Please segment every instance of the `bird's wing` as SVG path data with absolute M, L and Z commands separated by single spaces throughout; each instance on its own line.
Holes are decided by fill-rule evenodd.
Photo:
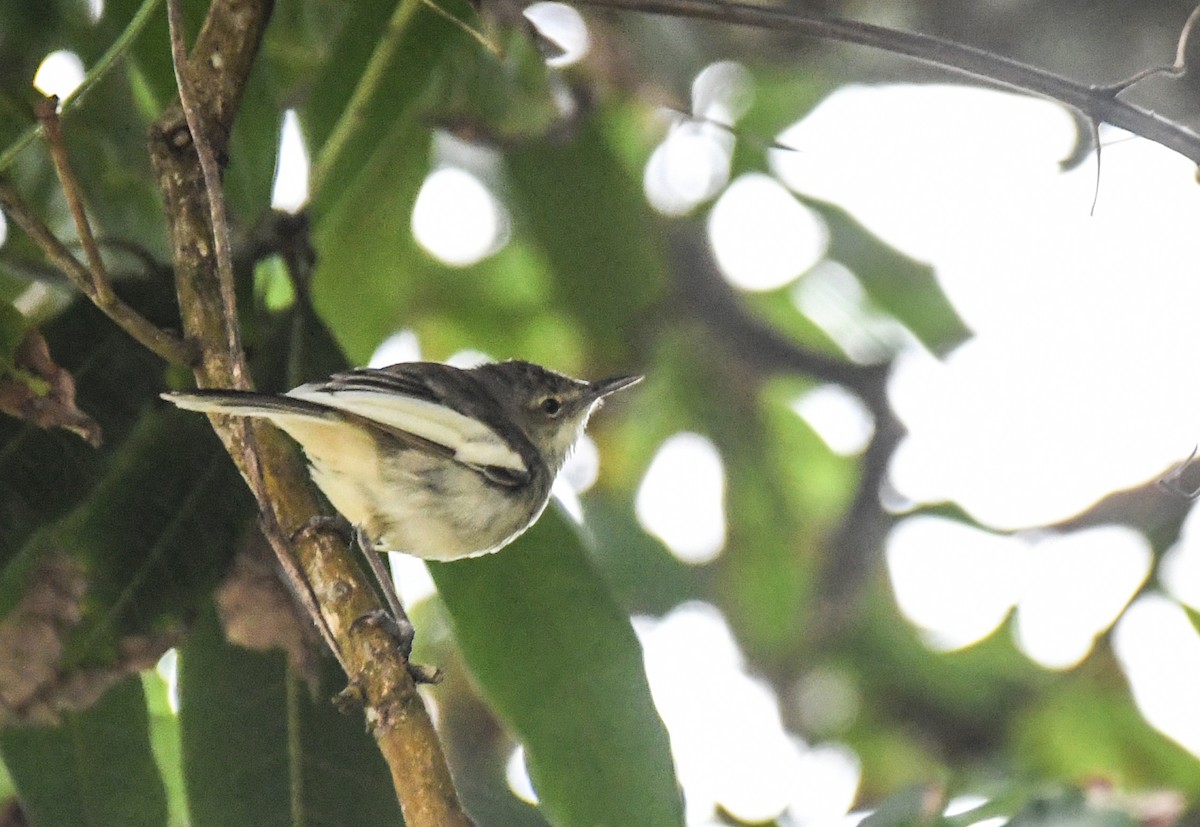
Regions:
M 465 371 L 437 363 L 405 363 L 382 369 L 362 369 L 336 374 L 325 381 L 305 385 L 288 392 L 290 398 L 342 411 L 388 432 L 408 434 L 445 448 L 455 460 L 477 470 L 495 483 L 506 486 L 516 486 L 528 481 L 531 474 L 531 448 L 524 434 L 494 417 L 481 418 L 455 409 L 466 407 L 474 413 L 473 406 L 454 405 L 456 401 L 477 399 L 481 389 Z

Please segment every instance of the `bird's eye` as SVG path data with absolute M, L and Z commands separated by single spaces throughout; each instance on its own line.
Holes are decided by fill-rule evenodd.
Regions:
M 551 417 L 557 416 L 560 412 L 562 408 L 562 403 L 557 397 L 548 397 L 541 402 L 540 407 L 543 413 Z

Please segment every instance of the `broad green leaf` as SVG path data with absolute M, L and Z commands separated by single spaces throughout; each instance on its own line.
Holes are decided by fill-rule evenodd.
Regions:
M 121 638 L 128 634 L 156 632 L 179 627 L 186 621 L 223 574 L 252 511 L 249 494 L 205 418 L 164 406 L 144 416 L 110 472 L 82 505 L 55 530 L 53 543 L 84 564 L 89 591 L 84 616 L 68 640 L 67 663 L 103 662 L 118 651 Z
M 702 588 L 703 576 L 699 568 L 687 566 L 672 555 L 662 542 L 646 533 L 637 522 L 630 502 L 617 502 L 614 497 L 591 492 L 584 503 L 586 525 L 596 538 L 595 561 L 619 597 L 621 603 L 634 611 L 660 615 L 693 597 Z
M 83 712 L 65 714 L 63 723 L 58 727 L 11 728 L 0 734 L 0 751 L 16 783 L 19 797 L 32 822 L 42 827 L 141 827 L 161 827 L 168 822 L 166 796 L 150 741 L 145 696 L 138 676 L 131 676 L 110 690 L 98 704 Z
M 498 145 L 524 142 L 544 136 L 562 119 L 561 104 L 554 94 L 545 62 L 537 45 L 525 27 L 502 24 L 490 28 L 488 36 L 499 48 L 499 56 L 486 50 L 474 41 L 460 43 L 457 58 L 442 63 L 441 87 L 446 90 L 437 106 L 438 118 L 452 129 L 460 130 L 466 134 L 478 133 Z
M 500 554 L 429 566 L 451 618 L 457 641 L 474 678 L 501 718 L 525 746 L 527 764 L 545 816 L 558 827 L 611 825 L 615 827 L 666 827 L 683 822 L 682 808 L 666 732 L 651 699 L 638 643 L 626 614 L 614 600 L 605 581 L 589 561 L 576 532 L 559 514 L 546 514 L 529 532 Z
M 139 345 L 90 304 L 79 300 L 70 309 L 42 328 L 54 360 L 75 378 L 78 407 L 98 421 L 103 429 L 104 445 L 96 451 L 76 435 L 59 430 L 49 432 L 0 414 L 0 568 L 6 568 L 37 530 L 70 512 L 104 476 L 148 401 L 162 389 L 163 366 L 160 360 Z M 150 304 L 140 300 L 136 305 L 156 319 L 165 315 L 162 300 Z M 0 599 L 0 616 L 12 603 Z
M 665 256 L 655 218 L 650 211 L 637 180 L 630 176 L 599 124 L 590 120 L 567 142 L 540 141 L 507 154 L 518 232 L 543 253 L 554 277 L 549 286 L 548 300 L 577 325 L 580 335 L 586 335 L 590 351 L 617 363 L 628 360 L 631 327 L 661 295 L 666 285 Z
M 146 670 L 141 676 L 149 714 L 150 738 L 153 750 L 166 791 L 170 826 L 175 827 L 186 827 L 188 814 L 182 769 L 181 747 L 179 721 L 177 714 L 171 709 L 168 683 L 157 670 Z
M 283 100 L 284 90 L 279 88 L 277 75 L 266 61 L 256 63 L 245 91 L 239 115 L 230 138 L 230 162 L 224 180 L 234 227 L 248 227 L 270 208 L 284 107 Z
M 313 194 L 314 233 L 320 255 L 314 289 L 316 303 L 354 362 L 364 363 L 382 339 L 401 328 L 416 330 L 426 351 L 435 359 L 465 348 L 482 349 L 498 357 L 542 358 L 567 371 L 583 364 L 576 328 L 545 303 L 550 281 L 542 251 L 522 237 L 512 239 L 499 253 L 468 267 L 451 267 L 437 261 L 415 241 L 411 227 L 415 199 L 431 168 L 431 125 L 446 117 L 462 117 L 462 96 L 478 92 L 463 88 L 462 73 L 473 78 L 486 69 L 496 82 L 507 82 L 494 69 L 495 59 L 441 18 L 422 8 L 409 18 L 391 61 L 375 83 L 370 104 L 357 122 L 345 111 L 348 99 L 366 79 L 347 76 L 340 65 L 322 83 L 300 117 L 311 134 L 318 166 L 325 166 L 324 182 Z M 363 25 L 356 23 L 334 46 L 339 55 L 346 41 L 364 38 Z M 378 51 L 388 44 L 371 40 L 371 48 Z
M 282 652 L 256 652 L 225 642 L 213 609 L 206 610 L 187 644 L 180 649 L 179 688 L 183 760 L 192 827 L 259 827 L 263 825 L 393 827 L 403 823 L 387 767 L 358 715 L 341 715 L 328 700 L 345 678 L 326 660 L 321 690 L 315 698 L 287 664 Z
M 387 140 L 388 152 L 379 152 L 367 162 L 365 176 L 339 183 L 337 195 L 316 194 L 322 201 L 314 202 L 315 236 L 320 255 L 313 286 L 314 301 L 352 361 L 363 365 L 384 337 L 401 328 L 412 326 L 411 307 L 420 291 L 429 282 L 427 260 L 417 249 L 410 230 L 411 207 L 428 167 L 428 134 L 425 129 L 400 122 Z M 328 207 L 322 202 L 325 196 L 332 202 Z
M 398 0 L 396 4 L 378 2 L 355 4 L 351 15 L 344 19 L 340 36 L 331 46 L 324 70 L 318 73 L 316 83 L 298 111 L 313 159 L 313 212 L 318 219 L 343 199 L 354 201 L 361 181 L 369 181 L 391 157 L 424 165 L 424 154 L 395 139 L 416 132 L 428 135 L 429 125 L 423 122 L 439 63 L 447 58 L 449 47 L 460 34 L 451 24 L 415 0 Z M 406 230 L 407 224 L 397 226 L 375 225 L 376 232 Z

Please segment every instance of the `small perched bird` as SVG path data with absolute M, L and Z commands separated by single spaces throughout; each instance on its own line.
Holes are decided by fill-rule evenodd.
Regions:
M 639 382 L 641 376 L 624 376 L 588 383 L 525 361 L 505 361 L 464 369 L 433 362 L 400 363 L 386 368 L 350 370 L 280 395 L 228 390 L 204 390 L 163 394 L 163 398 L 186 410 L 268 419 L 298 442 L 310 461 L 312 479 L 338 511 L 364 534 L 375 551 L 399 551 L 434 560 L 451 560 L 493 552 L 513 541 L 538 518 L 548 502 L 552 483 L 590 416 L 606 396 Z

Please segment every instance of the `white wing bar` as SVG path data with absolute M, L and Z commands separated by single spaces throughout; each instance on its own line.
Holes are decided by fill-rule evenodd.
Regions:
M 460 462 L 481 466 L 496 466 L 522 473 L 528 472 L 525 462 L 499 435 L 485 424 L 441 405 L 401 394 L 369 391 L 339 391 L 334 393 L 301 387 L 288 392 L 288 396 L 348 412 L 415 435 L 450 448 Z

